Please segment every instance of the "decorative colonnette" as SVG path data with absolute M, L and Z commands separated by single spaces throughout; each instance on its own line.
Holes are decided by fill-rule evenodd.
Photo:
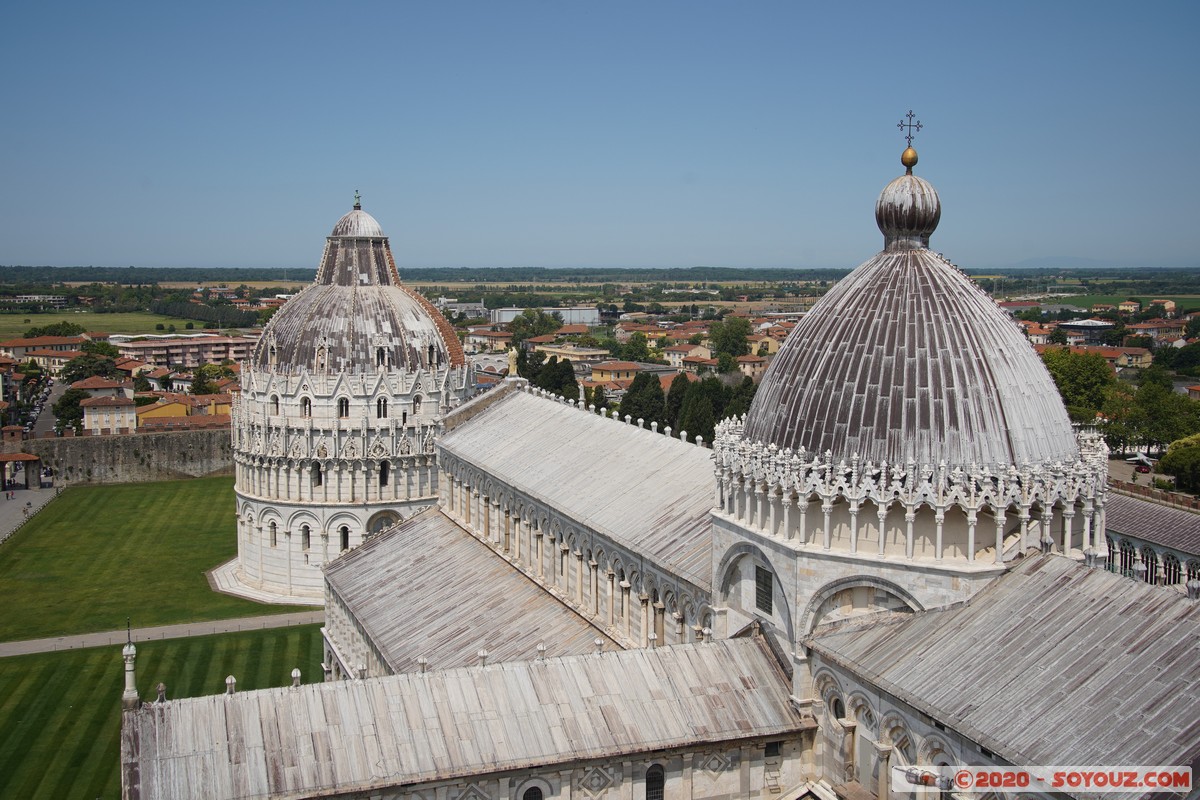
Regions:
M 1148 543 L 1133 537 L 1117 535 L 1106 535 L 1107 549 L 1104 561 L 1104 569 L 1153 585 L 1172 587 L 1185 592 L 1193 599 L 1200 599 L 1200 557 L 1178 550 Z
M 626 647 L 693 642 L 712 637 L 713 614 L 710 592 L 662 569 L 611 537 L 542 500 L 505 483 L 464 458 L 439 448 L 437 456 L 441 509 L 467 531 L 496 551 L 518 569 Z M 521 383 L 518 390 L 580 409 L 581 413 L 597 414 L 596 409 Z
M 885 787 L 894 768 L 966 765 L 993 761 L 959 736 L 906 705 L 815 656 L 813 663 L 814 673 L 811 682 L 805 682 L 805 697 L 801 702 L 820 722 L 816 744 L 820 772 L 842 782 L 856 781 L 881 797 L 886 795 Z
M 932 512 L 935 534 L 921 555 L 973 564 L 981 551 L 993 550 L 993 562 L 1003 564 L 1006 546 L 1037 546 L 1083 557 L 1095 566 L 1108 556 L 1103 534 L 1108 448 L 1095 430 L 1078 431 L 1080 458 L 1073 463 L 1006 465 L 897 465 L 864 463 L 855 455 L 835 461 L 834 455 L 793 451 L 744 439 L 744 416 L 719 422 L 714 442 L 718 508 L 744 527 L 801 548 L 836 549 L 878 557 L 911 560 L 916 556 L 915 520 L 924 509 Z M 989 513 L 995 526 L 994 545 L 986 535 L 977 537 L 980 511 Z M 865 511 L 877 517 L 877 525 L 859 522 L 859 513 Z M 950 538 L 945 536 L 944 527 L 950 514 L 957 514 Z M 1037 537 L 1031 541 L 1031 522 L 1039 522 Z M 1007 527 L 1010 515 L 1020 524 L 1010 531 Z M 859 549 L 865 541 L 876 551 Z

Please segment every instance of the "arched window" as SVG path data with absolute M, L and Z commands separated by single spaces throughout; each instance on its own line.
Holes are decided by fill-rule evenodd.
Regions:
M 428 347 L 428 362 L 431 367 L 435 364 L 435 350 L 434 345 L 430 344 Z
M 312 404 L 310 398 L 305 397 L 301 399 L 301 416 L 305 418 L 311 417 L 312 411 Z
M 388 415 L 388 403 L 386 398 L 377 398 L 377 418 L 382 419 L 386 419 Z
M 1136 552 L 1134 546 L 1129 541 L 1125 540 L 1120 542 L 1119 548 L 1120 564 L 1120 573 L 1126 577 L 1132 577 L 1134 574 L 1134 566 L 1136 558 Z
M 1191 560 L 1186 563 L 1186 580 L 1190 581 L 1194 579 L 1200 579 L 1200 561 Z
M 420 414 L 421 410 L 422 398 L 418 395 L 413 397 L 412 403 L 413 407 L 413 414 L 416 415 Z
M 269 349 L 269 362 L 272 366 L 276 364 L 277 358 L 277 351 L 275 346 L 271 345 Z
M 665 792 L 665 774 L 662 765 L 655 764 L 647 770 L 645 782 L 645 794 L 646 800 L 663 800 Z
M 301 529 L 302 549 L 306 551 L 310 548 L 311 540 L 311 532 L 310 528 L 306 523 Z
M 350 546 L 349 541 L 350 532 L 348 526 L 343 526 L 339 529 L 340 539 L 340 550 L 343 551 L 348 550 Z
M 388 486 L 390 474 L 390 464 L 387 460 L 380 463 L 379 470 L 379 483 L 380 487 L 384 487 Z
M 314 487 L 321 486 L 323 481 L 322 470 L 320 464 L 313 464 L 311 472 L 312 484 Z
M 269 538 L 270 546 L 273 548 L 277 546 L 277 523 L 273 521 L 269 523 Z
M 350 403 L 348 398 L 339 398 L 338 403 L 338 414 L 339 418 L 347 418 L 349 414 Z
M 1163 558 L 1164 585 L 1174 585 L 1180 583 L 1182 572 L 1180 562 L 1174 554 L 1166 553 Z
M 403 411 L 402 414 L 402 425 L 406 425 L 407 423 L 407 419 L 408 413 L 407 411 Z
M 1114 542 L 1111 537 L 1106 536 L 1106 568 L 1108 572 L 1116 572 L 1115 563 L 1115 555 L 1116 547 Z
M 542 789 L 536 786 L 528 789 L 522 794 L 522 800 L 543 800 L 544 796 Z
M 846 715 L 844 704 L 840 698 L 834 698 L 831 708 L 831 712 L 835 719 L 844 719 Z
M 1144 578 L 1145 582 L 1152 584 L 1157 584 L 1158 559 L 1156 551 L 1148 547 L 1142 547 L 1142 557 L 1145 568 Z
M 279 397 L 276 395 L 272 395 L 270 399 L 270 411 L 271 415 L 279 415 Z
M 376 362 L 377 366 L 384 366 L 386 362 L 385 348 L 379 347 L 376 351 Z

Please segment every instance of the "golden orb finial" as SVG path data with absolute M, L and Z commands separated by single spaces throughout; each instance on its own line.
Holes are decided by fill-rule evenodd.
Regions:
M 907 169 L 907 174 L 911 174 L 913 166 L 915 166 L 918 162 L 918 156 L 916 151 L 911 145 L 903 151 L 901 159 L 902 163 Z

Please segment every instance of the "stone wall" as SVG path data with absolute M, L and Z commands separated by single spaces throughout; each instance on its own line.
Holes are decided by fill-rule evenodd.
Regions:
M 1180 492 L 1162 490 L 1149 486 L 1110 478 L 1108 482 L 1110 489 L 1123 494 L 1143 498 L 1155 502 L 1194 511 L 1200 511 L 1200 498 Z
M 60 438 L 33 439 L 22 442 L 22 450 L 40 456 L 44 466 L 53 467 L 56 485 L 127 483 L 156 481 L 232 473 L 233 467 L 230 433 L 228 428 L 217 429 Z

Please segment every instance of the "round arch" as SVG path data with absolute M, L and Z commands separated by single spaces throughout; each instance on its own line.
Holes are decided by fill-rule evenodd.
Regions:
M 806 606 L 802 616 L 800 633 L 802 636 L 810 634 L 817 625 L 820 611 L 826 602 L 838 593 L 847 589 L 867 587 L 883 591 L 897 598 L 915 612 L 924 610 L 923 604 L 907 590 L 890 581 L 869 576 L 860 575 L 837 579 L 826 584 L 813 594 Z
M 772 598 L 773 606 L 772 615 L 779 619 L 783 628 L 782 634 L 791 642 L 795 634 L 790 601 L 780 576 L 788 573 L 778 569 L 772 560 L 761 548 L 746 542 L 741 542 L 728 549 L 723 555 L 715 575 L 718 580 L 720 600 L 723 604 L 727 604 L 735 568 L 740 560 L 748 557 L 767 566 L 773 577 Z M 742 609 L 759 616 L 761 612 Z
M 377 512 L 368 518 L 366 526 L 365 536 L 371 536 L 377 534 L 401 521 L 400 515 L 393 511 L 386 510 Z

